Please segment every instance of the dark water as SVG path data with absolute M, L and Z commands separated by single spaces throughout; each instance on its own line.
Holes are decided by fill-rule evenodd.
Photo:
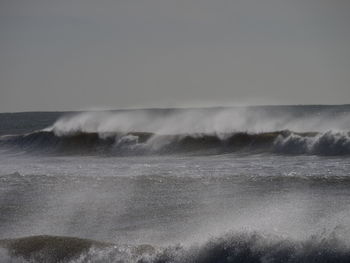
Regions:
M 0 240 L 0 262 L 350 262 L 350 135 L 350 106 L 270 106 L 266 107 L 165 110 L 147 110 L 77 113 L 34 113 L 0 114 Z

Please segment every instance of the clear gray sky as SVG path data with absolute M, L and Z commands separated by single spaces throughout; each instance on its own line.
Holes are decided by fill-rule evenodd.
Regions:
M 92 107 L 123 108 L 137 107 L 202 106 L 248 104 L 337 104 L 350 103 L 350 1 L 344 0 L 154 0 L 0 0 L 0 111 L 64 110 L 87 109 Z

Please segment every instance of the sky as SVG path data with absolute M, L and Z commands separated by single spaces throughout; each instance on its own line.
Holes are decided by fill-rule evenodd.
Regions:
M 344 0 L 160 0 L 0 0 L 0 112 L 135 108 L 154 107 L 190 107 L 271 104 L 350 104 L 350 1 Z

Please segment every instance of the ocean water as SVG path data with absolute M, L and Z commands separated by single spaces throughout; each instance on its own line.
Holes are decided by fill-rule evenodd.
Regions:
M 270 106 L 194 109 L 157 109 L 91 112 L 3 113 L 0 117 L 0 262 L 218 262 L 350 262 L 350 105 L 333 106 Z

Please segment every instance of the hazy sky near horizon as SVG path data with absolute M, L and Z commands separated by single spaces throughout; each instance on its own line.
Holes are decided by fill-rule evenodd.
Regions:
M 0 0 L 0 56 L 1 60 L 0 75 L 0 111 L 71 110 L 98 108 L 112 108 L 235 105 L 248 104 L 350 104 L 350 1 L 346 0 L 158 0 L 59 0 Z

